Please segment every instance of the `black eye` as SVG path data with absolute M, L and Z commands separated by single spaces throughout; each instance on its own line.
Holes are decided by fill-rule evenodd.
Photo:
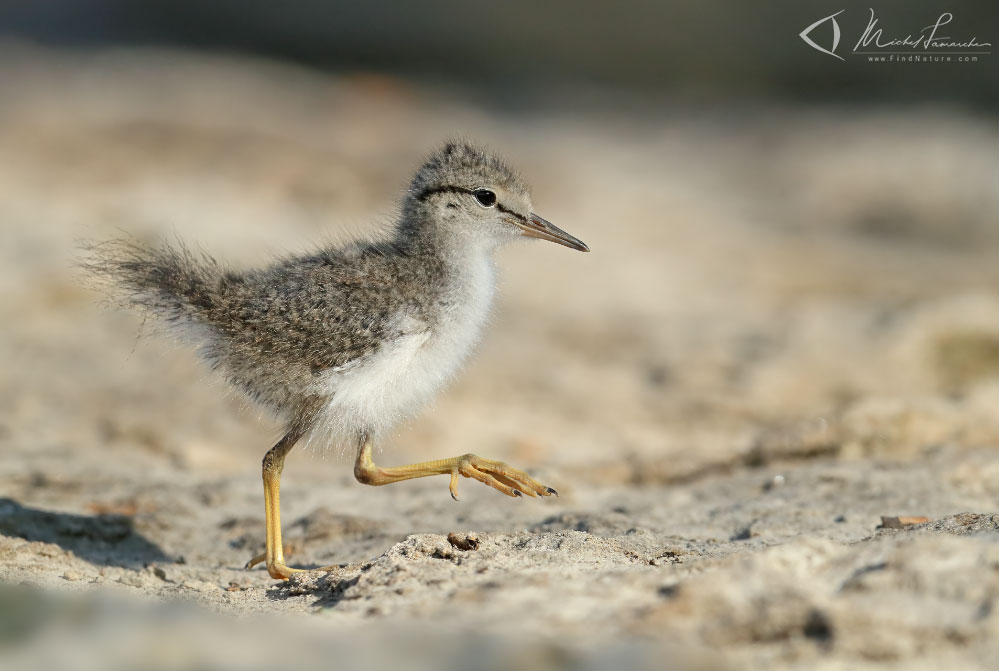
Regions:
M 482 207 L 492 207 L 496 205 L 497 199 L 496 194 L 492 191 L 485 189 L 478 189 L 473 192 L 473 194 Z

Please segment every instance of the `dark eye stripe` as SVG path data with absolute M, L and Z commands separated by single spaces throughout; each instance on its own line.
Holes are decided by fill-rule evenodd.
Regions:
M 420 202 L 427 200 L 430 196 L 442 193 L 460 193 L 474 195 L 474 190 L 456 186 L 441 186 L 428 188 L 419 193 L 416 197 Z
M 446 185 L 448 186 L 432 187 L 422 190 L 416 197 L 417 200 L 422 202 L 427 200 L 431 196 L 441 193 L 460 193 L 474 196 L 475 190 L 453 185 Z M 495 206 L 499 211 L 514 217 L 523 223 L 527 223 L 527 218 L 520 214 L 511 210 L 497 202 Z
M 512 216 L 516 218 L 523 223 L 527 223 L 527 219 L 523 216 L 518 213 L 511 210 L 498 203 L 494 206 L 500 211 L 504 213 Z

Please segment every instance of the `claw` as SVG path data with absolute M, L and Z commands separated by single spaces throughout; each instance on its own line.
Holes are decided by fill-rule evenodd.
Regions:
M 457 489 L 460 477 L 472 478 L 507 495 L 518 498 L 558 495 L 557 491 L 538 482 L 522 471 L 510 467 L 503 462 L 484 459 L 472 453 L 446 460 L 446 470 L 434 471 L 450 475 L 449 489 L 453 500 L 458 501 Z M 437 461 L 431 464 L 428 462 L 427 466 L 437 467 Z M 407 477 L 423 477 L 421 474 Z M 413 465 L 401 468 L 412 469 Z

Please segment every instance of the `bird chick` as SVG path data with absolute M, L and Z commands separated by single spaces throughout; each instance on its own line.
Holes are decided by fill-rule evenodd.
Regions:
M 549 496 L 556 492 L 509 465 L 470 454 L 404 466 L 382 467 L 373 463 L 372 447 L 395 423 L 416 411 L 451 378 L 477 342 L 495 291 L 493 250 L 520 235 L 552 241 L 580 251 L 589 251 L 584 243 L 533 213 L 527 183 L 500 159 L 466 142 L 447 142 L 420 167 L 406 191 L 398 220 L 387 238 L 322 248 L 314 253 L 286 258 L 262 270 L 234 271 L 180 243 L 148 248 L 124 240 L 95 244 L 86 265 L 94 275 L 112 284 L 122 301 L 195 336 L 205 359 L 235 387 L 274 411 L 284 421 L 284 435 L 263 459 L 266 527 L 266 553 L 249 561 L 248 568 L 264 560 L 271 577 L 285 580 L 296 570 L 286 566 L 281 539 L 279 488 L 285 456 L 303 438 L 356 445 L 355 478 L 363 484 L 380 485 L 432 475 L 450 475 L 450 493 L 456 499 L 459 476 L 473 478 L 510 496 Z

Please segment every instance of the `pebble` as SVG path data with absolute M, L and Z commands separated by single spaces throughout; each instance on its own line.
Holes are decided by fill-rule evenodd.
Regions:
M 140 588 L 146 586 L 146 580 L 138 574 L 134 573 L 127 573 L 119 577 L 118 582 L 122 584 Z

